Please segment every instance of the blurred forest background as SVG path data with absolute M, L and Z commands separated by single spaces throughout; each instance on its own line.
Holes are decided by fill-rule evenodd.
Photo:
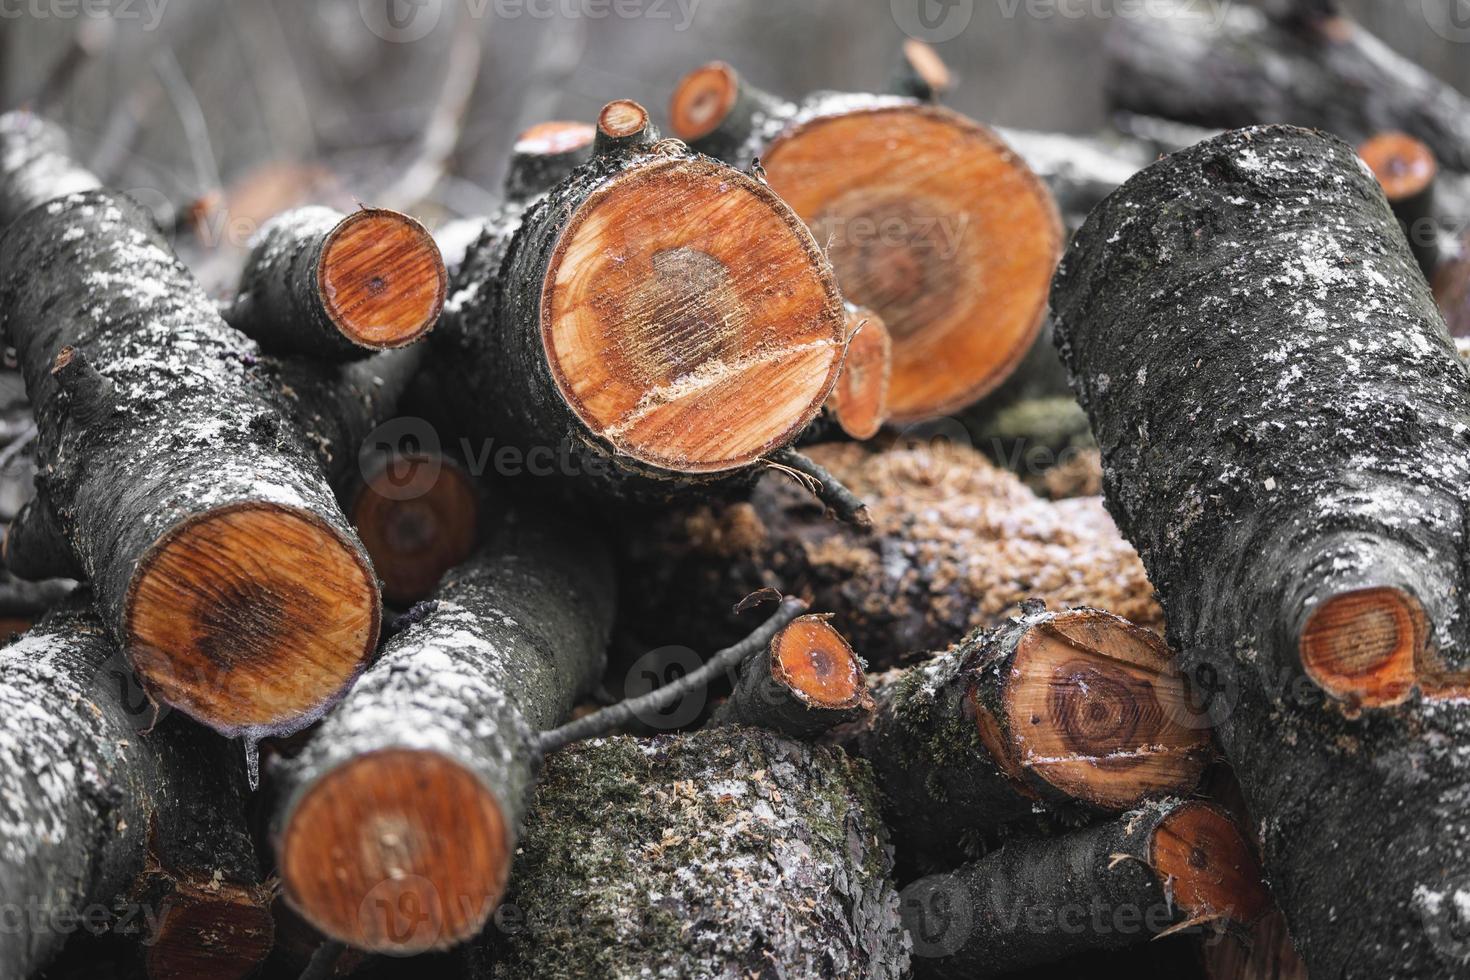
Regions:
M 1113 19 L 1136 15 L 1146 0 L 0 0 L 0 76 L 5 106 L 32 105 L 66 125 L 85 159 L 111 184 L 133 192 L 181 235 L 180 248 L 197 264 L 219 266 L 206 280 L 223 282 L 258 223 L 284 207 L 313 200 L 349 206 L 355 201 L 414 210 L 427 220 L 485 212 L 494 204 L 506 157 L 517 131 L 552 117 L 591 121 L 600 105 L 618 96 L 637 99 L 663 119 L 670 90 L 684 72 L 711 58 L 727 59 L 756 84 L 793 98 L 814 89 L 882 90 L 900 44 L 921 11 L 941 27 L 924 32 L 960 77 L 948 104 L 985 122 L 1082 133 L 1105 124 L 1103 38 Z M 1464 90 L 1470 90 L 1470 0 L 1344 0 L 1346 8 L 1388 43 Z

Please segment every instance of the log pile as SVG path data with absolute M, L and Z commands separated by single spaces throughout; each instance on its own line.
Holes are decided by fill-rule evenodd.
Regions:
M 1088 137 L 990 128 L 936 104 L 958 81 L 926 44 L 904 44 L 888 95 L 821 92 L 791 102 L 712 62 L 677 83 L 668 138 L 639 102 L 613 99 L 590 121 L 543 121 L 513 140 L 500 205 L 452 222 L 419 221 L 408 206 L 290 207 L 264 224 L 229 274 L 190 267 L 146 208 L 83 166 L 63 128 L 23 108 L 0 119 L 0 493 L 6 528 L 0 582 L 0 734 L 0 979 L 38 977 L 993 977 L 1104 969 L 1137 978 L 1470 977 L 1470 617 L 1464 607 L 1470 526 L 1470 375 L 1447 326 L 1470 334 L 1470 106 L 1322 2 L 1228 10 L 1212 32 L 1187 15 L 1121 19 L 1109 46 L 1115 129 Z

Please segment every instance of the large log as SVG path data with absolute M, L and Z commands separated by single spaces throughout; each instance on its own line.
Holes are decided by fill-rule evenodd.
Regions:
M 281 801 L 276 813 L 274 836 L 285 897 L 307 921 L 329 937 L 362 949 L 400 955 L 453 946 L 477 932 L 500 901 L 539 759 L 535 735 L 560 723 L 600 677 L 613 611 L 613 583 L 607 557 L 589 530 L 575 525 L 559 531 L 523 515 L 507 521 L 479 555 L 447 576 L 430 604 L 419 609 L 304 748 L 279 774 Z
M 145 969 L 156 980 L 179 977 L 244 978 L 271 949 L 270 887 L 263 883 L 243 817 L 244 779 L 237 749 L 175 715 L 148 732 L 154 715 L 139 699 L 117 650 L 82 591 L 66 601 L 20 640 L 0 651 L 0 711 L 7 718 L 0 740 L 0 888 L 7 904 L 6 925 L 0 932 L 0 976 L 25 977 L 41 969 L 71 931 L 110 931 L 142 937 Z
M 1270 16 L 1246 4 L 1200 4 L 1182 0 L 1166 0 L 1153 6 L 1154 16 L 1118 18 L 1108 37 L 1108 97 L 1115 108 L 1208 126 L 1231 127 L 1280 122 L 1327 130 L 1355 144 L 1385 131 L 1404 131 L 1427 144 L 1443 167 L 1470 171 L 1470 100 L 1390 48 L 1340 12 L 1308 17 Z
M 255 344 L 227 326 L 172 252 L 147 213 L 123 195 L 90 190 L 32 208 L 12 224 L 0 245 L 0 321 L 20 360 L 38 423 L 38 493 L 7 536 L 8 561 L 27 540 L 36 554 L 59 553 L 92 582 L 104 620 L 156 698 L 225 733 L 268 734 L 296 730 L 314 720 L 345 690 L 375 645 L 379 623 L 379 590 L 366 555 L 333 499 L 322 459 L 368 422 L 366 406 L 343 389 L 294 391 L 284 378 L 319 376 L 262 360 Z M 333 405 L 354 405 L 353 417 L 333 417 Z M 362 367 L 355 380 L 372 387 L 373 367 Z M 301 431 L 329 423 L 334 436 Z M 11 176 L 0 167 L 0 187 Z
M 640 586 L 624 597 L 623 622 L 645 642 L 705 649 L 732 641 L 748 630 L 730 610 L 745 596 L 767 586 L 805 598 L 813 608 L 834 614 L 832 623 L 878 671 L 955 643 L 975 627 L 1002 624 L 1027 598 L 1041 598 L 1055 607 L 1090 605 L 1107 608 L 1141 625 L 1162 629 L 1162 618 L 1138 557 L 1118 533 L 1097 498 L 1051 502 L 1042 499 L 973 450 L 937 439 L 933 444 L 898 445 L 875 453 L 855 444 L 812 447 L 811 454 L 867 500 L 874 527 L 867 534 L 830 521 L 786 475 L 772 474 L 758 483 L 748 502 L 688 507 L 627 524 L 621 548 L 623 575 Z
M 349 359 L 413 344 L 434 328 L 444 304 L 448 276 L 439 249 L 425 228 L 411 217 L 391 210 L 364 208 L 345 215 L 333 209 L 313 206 L 282 212 L 264 225 L 252 244 L 236 296 L 222 314 L 230 324 L 258 341 L 266 352 Z
M 1231 818 L 1205 803 L 1163 800 L 1104 823 L 1055 838 L 1009 842 L 996 852 L 956 870 L 920 879 L 904 889 L 904 921 L 915 941 L 914 975 L 923 980 L 964 980 L 998 976 L 1079 955 L 1130 947 L 1187 924 L 1209 922 L 1213 928 L 1252 925 L 1271 904 L 1257 859 Z
M 906 974 L 910 955 L 890 877 L 891 857 L 865 768 L 829 748 L 814 748 L 753 729 L 727 728 L 643 741 L 621 736 L 583 743 L 551 756 L 530 814 L 510 898 L 516 910 L 515 927 L 495 936 L 501 953 L 497 976 L 542 980 L 594 976 L 743 978 L 753 976 L 897 978 Z
M 844 314 L 830 266 L 798 217 L 764 184 L 741 172 L 688 152 L 677 141 L 659 142 L 641 106 L 614 101 L 602 113 L 592 159 L 539 198 L 513 202 L 490 219 L 461 262 L 443 326 L 431 337 L 448 414 L 475 444 L 516 451 L 529 474 L 553 477 L 599 495 L 663 497 L 711 483 L 748 479 L 797 438 L 822 407 L 835 383 L 845 347 Z
M 1470 386 L 1428 290 L 1378 184 L 1348 146 L 1328 136 L 1283 126 L 1236 131 L 1168 158 L 1136 177 L 1092 214 L 1062 265 L 1053 294 L 1059 340 L 1104 455 L 1108 504 L 1157 585 L 1184 671 L 1209 693 L 1211 715 L 1259 827 L 1272 887 L 1314 976 L 1438 975 L 1452 964 L 1436 950 L 1463 914 L 1452 897 L 1470 871 L 1462 802 L 1470 788 L 1459 746 L 1467 720 L 1462 675 L 1469 649 L 1461 597 L 1470 463 L 1463 450 Z
M 669 108 L 675 134 L 697 148 L 743 167 L 758 158 L 768 182 L 809 225 L 828 250 L 846 298 L 882 317 L 894 340 L 890 409 L 895 420 L 908 421 L 950 413 L 974 402 L 1005 380 L 1030 347 L 1044 317 L 1046 287 L 1060 250 L 1061 230 L 1056 208 L 1044 185 L 994 132 L 958 114 L 923 100 L 895 96 L 819 93 L 795 104 L 754 88 L 723 63 L 711 63 L 687 75 L 677 88 Z M 932 83 L 903 90 L 933 96 L 941 89 L 932 57 L 910 62 L 908 77 L 928 77 Z

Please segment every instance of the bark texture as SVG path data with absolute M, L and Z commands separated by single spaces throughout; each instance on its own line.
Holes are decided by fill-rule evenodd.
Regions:
M 530 816 L 513 886 L 518 925 L 498 937 L 504 976 L 554 980 L 592 975 L 613 978 L 739 978 L 758 976 L 895 978 L 906 975 L 910 946 L 899 921 L 897 896 L 889 880 L 891 860 L 866 768 L 831 749 L 809 747 L 757 730 L 732 728 L 646 740 L 618 737 L 582 743 L 550 757 Z
M 613 584 L 608 560 L 595 535 L 576 525 L 554 531 L 548 522 L 522 514 L 505 522 L 480 554 L 447 576 L 430 604 L 386 644 L 378 660 L 313 736 L 304 751 L 282 770 L 275 836 L 286 896 L 308 922 L 332 937 L 363 948 L 402 954 L 453 945 L 474 933 L 498 904 L 538 762 L 534 736 L 566 719 L 578 697 L 595 685 L 601 674 L 613 610 Z M 438 812 L 432 785 L 371 804 L 354 791 L 357 779 L 371 780 L 379 759 L 407 753 L 423 768 L 436 759 L 467 774 L 488 800 L 489 811 Z M 373 836 L 375 827 L 404 826 L 400 839 L 470 839 L 483 842 L 488 858 L 467 845 L 450 856 L 434 851 L 405 858 L 395 843 Z M 382 894 L 398 879 L 432 918 L 401 930 L 392 917 L 402 896 Z M 361 836 L 366 842 L 355 860 L 326 857 L 330 849 L 348 847 Z M 388 898 L 389 921 L 379 921 L 374 897 Z M 467 865 L 471 879 L 457 883 L 450 868 Z
M 690 507 L 630 524 L 623 538 L 623 575 L 641 585 L 624 600 L 624 621 L 641 640 L 707 649 L 745 634 L 731 607 L 750 593 L 769 586 L 805 598 L 813 608 L 834 614 L 832 624 L 873 668 L 880 670 L 950 645 L 976 627 L 1002 624 L 1026 598 L 1039 597 L 1057 608 L 1090 605 L 1108 609 L 1140 625 L 1162 629 L 1162 619 L 1143 568 L 1096 498 L 1046 502 L 973 450 L 941 439 L 873 452 L 857 444 L 813 447 L 811 453 L 868 503 L 874 529 L 867 534 L 830 522 L 787 475 L 770 475 L 758 484 L 748 502 Z
M 1295 21 L 1269 18 L 1250 5 L 1201 5 L 1178 1 L 1158 16 L 1119 18 L 1109 38 L 1108 96 L 1115 108 L 1208 126 L 1235 127 L 1266 123 L 1281 123 L 1324 129 L 1355 144 L 1381 132 L 1401 130 L 1427 143 L 1443 167 L 1470 171 L 1470 100 L 1393 50 L 1343 15 Z
M 0 975 L 24 978 L 43 967 L 84 913 L 101 908 L 99 923 L 119 933 L 136 931 L 147 943 L 145 962 L 151 976 L 245 976 L 271 949 L 270 889 L 262 883 L 243 815 L 244 780 L 235 754 L 226 743 L 174 716 L 144 732 L 153 715 L 139 699 L 116 648 L 92 610 L 86 593 L 76 594 L 0 655 L 0 707 L 7 720 L 0 742 L 0 892 L 20 913 L 0 934 Z
M 64 194 L 96 190 L 100 185 L 96 177 L 75 163 L 70 152 L 69 140 L 59 127 L 27 111 L 19 110 L 0 115 L 0 233 L 28 210 Z
M 1256 819 L 1273 888 L 1312 973 L 1340 977 L 1440 975 L 1465 968 L 1460 890 L 1470 869 L 1464 802 L 1470 787 L 1458 746 L 1470 724 L 1463 701 L 1433 699 L 1454 691 L 1467 651 L 1463 610 L 1467 461 L 1463 446 L 1470 388 L 1433 301 L 1375 180 L 1343 142 L 1301 129 L 1269 127 L 1234 132 L 1165 159 L 1142 173 L 1093 213 L 1063 264 L 1053 294 L 1059 341 L 1103 451 L 1108 504 L 1157 585 L 1183 666 L 1209 698 L 1219 737 Z M 1396 695 L 1368 711 L 1320 689 L 1304 672 L 1301 640 L 1314 607 L 1363 592 L 1399 595 L 1423 617 L 1389 634 L 1413 642 Z

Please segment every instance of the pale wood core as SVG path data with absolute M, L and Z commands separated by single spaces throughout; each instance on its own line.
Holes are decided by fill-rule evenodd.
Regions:
M 772 642 L 771 668 L 773 676 L 805 702 L 816 707 L 839 709 L 853 707 L 862 701 L 866 693 L 866 680 L 861 664 L 844 637 L 820 615 L 807 615 L 795 620 L 781 631 Z
M 1187 918 L 1218 917 L 1246 927 L 1253 924 L 1272 907 L 1260 862 L 1234 822 L 1215 807 L 1201 803 L 1186 803 L 1165 817 L 1154 831 L 1150 845 L 1150 864 L 1161 877 L 1165 890 Z
M 672 97 L 669 112 L 674 134 L 682 140 L 693 141 L 703 138 L 719 127 L 729 114 L 738 100 L 740 84 L 738 76 L 730 66 L 722 62 L 711 62 L 687 74 L 679 83 Z
M 500 902 L 508 876 L 511 852 L 509 832 L 500 803 L 476 776 L 452 760 L 434 752 L 398 749 L 370 753 L 350 760 L 321 777 L 296 804 L 282 830 L 278 850 L 284 894 L 295 910 L 325 935 L 366 951 L 407 955 L 453 946 L 475 934 Z
M 377 645 L 380 601 L 375 576 L 355 546 L 314 515 L 281 506 L 251 503 L 223 508 L 193 518 L 160 539 L 141 560 L 128 592 L 124 617 L 129 657 L 155 697 L 224 732 L 285 727 L 319 709 L 348 686 Z
M 774 140 L 761 159 L 771 186 L 806 220 L 829 253 L 847 300 L 878 312 L 894 339 L 890 410 L 896 421 L 910 421 L 959 410 L 1003 382 L 1025 355 L 1039 331 L 1061 245 L 1061 225 L 1050 193 L 1019 157 L 986 128 L 938 106 L 914 105 L 856 111 L 817 118 L 789 128 Z
M 1078 609 L 1034 628 L 1017 646 L 1005 691 L 1005 727 L 1010 741 L 1006 755 L 1012 765 L 1037 776 L 1066 795 L 1102 806 L 1122 809 L 1145 798 L 1193 790 L 1208 760 L 1209 727 L 1190 702 L 1171 652 L 1156 635 L 1108 614 Z
M 1408 697 L 1416 682 L 1416 667 L 1428 643 L 1428 620 L 1416 598 L 1400 589 L 1383 587 L 1350 591 L 1335 596 L 1320 605 L 1309 617 L 1298 644 L 1303 665 L 1311 679 L 1327 693 L 1356 706 L 1381 707 L 1399 703 Z
M 1371 138 L 1359 147 L 1359 156 L 1368 164 L 1390 201 L 1397 201 L 1411 198 L 1425 190 L 1434 181 L 1438 168 L 1437 161 L 1429 147 L 1417 139 L 1402 132 L 1389 132 Z
M 919 77 L 936 92 L 943 92 L 952 87 L 953 79 L 951 72 L 933 47 L 921 40 L 910 38 L 903 43 L 903 55 L 909 65 Z
M 851 439 L 864 440 L 874 437 L 887 419 L 892 353 L 891 338 L 881 318 L 871 311 L 865 309 L 849 311 L 847 325 L 849 340 L 840 375 L 829 402 L 840 427 Z
M 598 127 L 605 135 L 614 138 L 622 138 L 634 135 L 644 130 L 648 124 L 648 115 L 646 110 L 636 102 L 629 100 L 616 100 L 605 105 L 599 116 Z
M 844 313 L 831 272 L 807 230 L 769 188 L 732 169 L 698 158 L 649 160 L 609 180 L 582 204 L 564 229 L 548 266 L 541 302 L 543 344 L 560 393 L 584 425 L 621 454 L 675 472 L 714 472 L 741 467 L 789 441 L 809 423 L 831 392 L 842 359 Z
M 376 349 L 390 349 L 408 345 L 426 334 L 437 322 L 445 300 L 448 275 L 438 247 L 426 229 L 413 218 L 391 210 L 363 209 L 346 216 L 328 236 L 317 269 L 319 292 L 329 317 L 342 333 L 357 344 Z
M 549 121 L 533 125 L 520 134 L 513 148 L 514 153 L 539 156 L 553 156 L 573 151 L 592 144 L 597 130 L 592 125 L 577 121 Z
M 476 543 L 479 518 L 479 498 L 470 474 L 450 459 L 418 453 L 395 454 L 361 486 L 353 501 L 350 517 L 381 579 L 385 601 L 401 605 L 426 598 L 446 571 L 468 558 Z

